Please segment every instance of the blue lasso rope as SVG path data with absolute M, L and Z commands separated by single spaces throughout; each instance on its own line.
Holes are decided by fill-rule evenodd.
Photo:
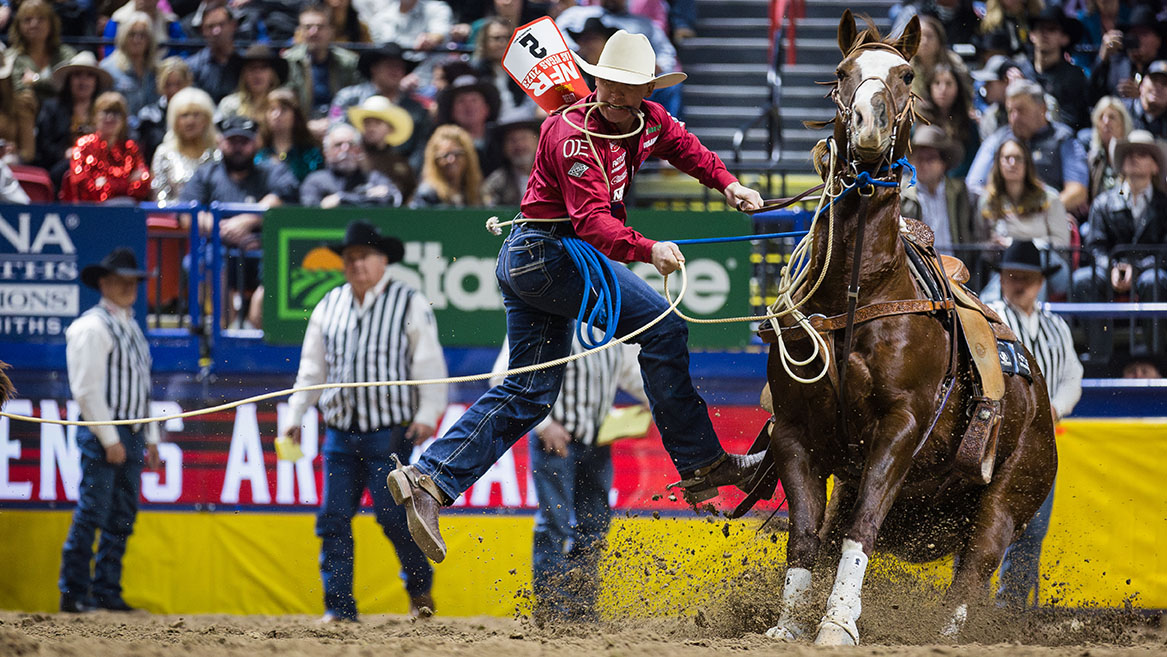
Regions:
M 610 261 L 592 245 L 576 237 L 564 236 L 561 241 L 580 274 L 584 285 L 580 308 L 577 315 L 576 334 L 581 345 L 586 349 L 592 349 L 606 344 L 614 337 L 619 319 L 621 302 L 621 290 Z M 606 323 L 603 337 L 598 342 L 593 338 L 595 325 L 597 319 Z M 587 303 L 594 290 L 597 298 L 591 313 L 587 313 Z M 593 282 L 593 277 L 599 285 Z

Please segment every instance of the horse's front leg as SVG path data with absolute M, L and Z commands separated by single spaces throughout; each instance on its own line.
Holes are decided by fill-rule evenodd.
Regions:
M 784 491 L 787 497 L 789 520 L 787 552 L 787 570 L 782 592 L 782 610 L 777 624 L 766 632 L 767 637 L 790 641 L 800 639 L 809 629 L 802 620 L 809 615 L 812 569 L 820 548 L 819 529 L 823 521 L 826 504 L 826 475 L 816 465 L 806 446 L 797 441 L 799 430 L 789 423 L 776 421 L 772 433 L 772 448 L 775 452 Z
M 890 510 L 911 466 L 913 447 L 921 429 L 912 413 L 902 408 L 889 413 L 879 420 L 871 434 L 873 442 L 856 493 L 856 501 L 850 524 L 842 544 L 842 553 L 833 586 L 815 643 L 819 645 L 858 645 L 859 637 L 856 623 L 861 613 L 861 592 L 869 557 L 881 525 Z

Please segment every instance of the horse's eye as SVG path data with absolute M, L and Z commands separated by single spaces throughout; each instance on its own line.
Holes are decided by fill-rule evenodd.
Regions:
M 841 70 L 836 70 L 836 76 L 839 81 L 842 81 L 845 77 L 845 73 Z
M 903 79 L 906 85 L 911 85 L 914 79 L 914 73 L 911 71 L 909 71 L 904 74 Z

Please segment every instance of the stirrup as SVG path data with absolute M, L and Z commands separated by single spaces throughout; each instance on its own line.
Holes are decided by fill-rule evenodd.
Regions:
M 680 488 L 685 501 L 688 505 L 695 506 L 712 498 L 719 494 L 718 487 L 710 484 L 708 480 L 710 474 L 729 459 L 729 454 L 724 454 L 710 465 L 694 470 L 690 477 L 666 486 L 666 490 Z

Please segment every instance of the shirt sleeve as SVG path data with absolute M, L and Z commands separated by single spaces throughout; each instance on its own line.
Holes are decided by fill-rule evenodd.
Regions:
M 327 366 L 323 333 L 323 324 L 324 318 L 323 303 L 319 303 L 311 314 L 305 335 L 295 387 L 304 387 L 325 383 L 327 376 Z M 289 426 L 300 426 L 304 413 L 321 398 L 322 390 L 302 391 L 294 393 L 289 400 Z
M 738 179 L 727 170 L 721 158 L 701 144 L 697 137 L 688 131 L 684 124 L 660 107 L 659 112 L 661 134 L 652 150 L 652 154 L 664 159 L 681 171 L 695 178 L 705 186 L 720 192 Z
M 1089 174 L 1087 154 L 1084 147 L 1077 139 L 1070 136 L 1060 144 L 1063 167 L 1063 179 L 1064 183 L 1076 182 L 1089 187 Z
M 1068 416 L 1081 398 L 1082 388 L 1083 367 L 1077 356 L 1069 327 L 1060 317 L 1052 316 L 1057 326 L 1057 332 L 1061 339 L 1061 348 L 1065 356 L 1061 370 L 1057 373 L 1058 379 L 1053 387 L 1056 392 L 1051 400 L 1051 404 L 1059 419 Z
M 415 292 L 410 299 L 405 328 L 410 347 L 410 379 L 444 379 L 449 374 L 439 338 L 436 322 L 429 301 L 421 292 Z M 443 383 L 418 386 L 418 407 L 413 421 L 435 427 L 448 405 L 448 385 Z
M 84 420 L 99 422 L 114 419 L 106 400 L 107 359 L 113 348 L 113 339 L 100 319 L 94 316 L 86 316 L 75 320 L 66 333 L 66 355 L 70 389 Z M 120 438 L 115 425 L 98 425 L 90 428 L 104 447 L 110 447 L 119 443 Z

